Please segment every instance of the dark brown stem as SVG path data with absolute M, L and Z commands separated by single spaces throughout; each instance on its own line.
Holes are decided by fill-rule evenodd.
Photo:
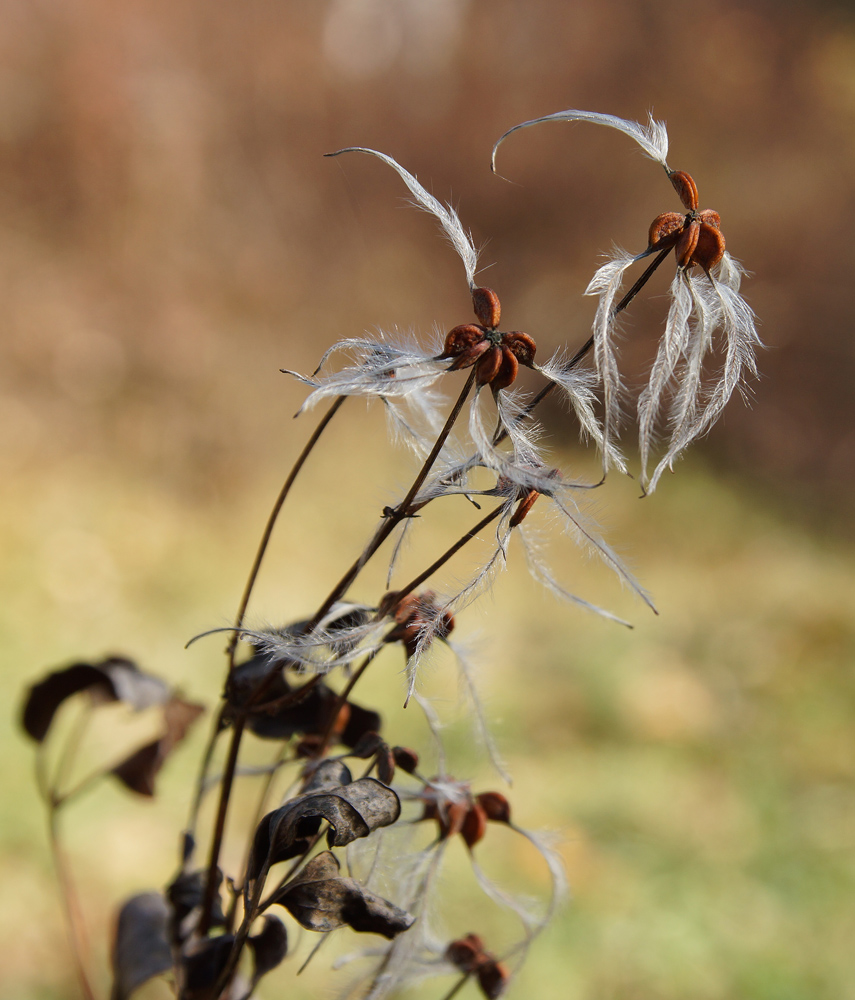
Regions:
M 297 476 L 326 428 L 346 398 L 345 396 L 338 396 L 314 431 L 294 464 L 279 493 L 269 516 L 256 553 L 243 593 L 235 621 L 234 631 L 228 647 L 229 671 L 234 670 L 234 656 L 244 618 L 253 589 L 276 522 L 283 505 Z
M 452 1000 L 462 988 L 470 978 L 471 973 L 464 973 L 463 975 L 451 989 L 441 1000 Z
M 475 380 L 475 367 L 473 366 L 468 379 L 422 467 L 403 500 L 389 515 L 380 526 L 366 548 L 331 591 L 305 630 L 310 632 L 338 600 L 345 594 L 369 559 L 373 556 L 397 525 L 411 513 L 410 508 L 413 500 L 429 474 L 460 414 Z
M 626 308 L 669 254 L 672 248 L 668 247 L 659 251 L 657 255 L 620 301 L 613 311 L 613 315 L 617 315 Z
M 405 586 L 395 592 L 397 598 L 401 599 L 420 586 L 435 572 L 439 569 L 458 551 L 490 523 L 501 515 L 507 508 L 507 504 L 501 504 L 483 518 L 479 522 L 448 549 L 426 569 Z
M 196 785 L 187 826 L 187 830 L 194 838 L 202 801 L 207 790 L 206 788 L 209 769 L 217 739 L 223 728 L 223 708 L 221 708 L 213 722 L 212 729 L 202 757 L 199 774 Z
M 240 714 L 233 722 L 231 739 L 228 756 L 222 780 L 215 828 L 210 851 L 205 891 L 199 925 L 199 934 L 204 937 L 209 929 L 218 882 L 217 878 L 219 858 L 224 832 L 229 800 L 239 752 L 240 744 L 246 721 L 246 714 Z

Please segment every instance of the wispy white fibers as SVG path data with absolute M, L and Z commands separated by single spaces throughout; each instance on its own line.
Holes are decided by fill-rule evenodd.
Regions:
M 416 205 L 436 217 L 449 241 L 462 260 L 470 289 L 474 289 L 478 255 L 470 236 L 464 229 L 455 211 L 449 206 L 444 206 L 420 184 L 417 179 L 391 157 L 373 149 L 362 147 L 349 147 L 325 155 L 333 157 L 349 152 L 361 152 L 377 157 L 397 172 L 413 195 Z
M 580 425 L 580 436 L 593 439 L 604 456 L 604 464 L 616 467 L 622 472 L 627 473 L 625 458 L 614 444 L 605 442 L 603 428 L 595 413 L 594 406 L 597 398 L 595 389 L 599 381 L 596 374 L 589 369 L 570 365 L 571 355 L 566 351 L 559 351 L 542 366 L 535 365 L 535 369 L 561 389 L 564 396 L 571 407 Z
M 648 384 L 639 396 L 638 407 L 639 441 L 643 486 L 647 481 L 647 469 L 656 419 L 659 412 L 664 391 L 669 387 L 680 363 L 685 359 L 691 336 L 690 318 L 692 314 L 693 298 L 689 285 L 690 279 L 685 271 L 678 271 L 671 285 L 671 303 L 665 327 L 650 374 Z
M 614 449 L 612 439 L 619 429 L 621 417 L 621 400 L 623 388 L 614 343 L 616 324 L 615 302 L 626 271 L 640 258 L 616 248 L 609 260 L 596 271 L 585 291 L 585 295 L 598 296 L 599 301 L 593 325 L 595 363 L 603 384 L 604 402 L 604 418 L 602 439 L 603 465 L 604 472 L 608 471 L 608 460 Z
M 496 153 L 500 144 L 511 134 L 526 127 L 552 121 L 562 121 L 566 122 L 585 121 L 617 129 L 634 139 L 642 148 L 648 157 L 659 163 L 667 170 L 668 137 L 665 123 L 655 120 L 649 114 L 647 126 L 632 120 L 627 120 L 611 115 L 601 113 L 570 109 L 527 121 L 513 127 L 503 134 L 494 146 L 492 156 L 492 167 L 495 172 Z
M 676 276 L 671 296 L 688 294 L 691 307 L 689 338 L 670 415 L 671 435 L 667 450 L 645 487 L 652 493 L 666 468 L 672 468 L 674 461 L 687 446 L 704 434 L 715 424 L 735 389 L 739 387 L 746 373 L 756 375 L 755 349 L 762 345 L 756 330 L 754 313 L 738 293 L 743 269 L 726 252 L 720 265 L 711 275 Z M 724 361 L 716 379 L 704 388 L 704 359 L 713 346 L 717 332 L 723 341 Z M 676 290 L 676 285 L 684 285 L 686 292 Z

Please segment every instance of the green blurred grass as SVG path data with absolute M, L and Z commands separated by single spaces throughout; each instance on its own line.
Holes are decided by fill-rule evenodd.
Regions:
M 462 615 L 455 635 L 475 649 L 484 701 L 515 780 L 511 796 L 517 823 L 557 833 L 574 897 L 535 947 L 514 988 L 515 995 L 585 1000 L 749 997 L 776 1000 L 855 997 L 851 973 L 855 871 L 855 688 L 853 684 L 855 583 L 851 545 L 807 530 L 775 510 L 772 499 L 711 474 L 695 458 L 643 503 L 630 480 L 610 480 L 603 503 L 609 533 L 655 596 L 661 613 L 656 618 L 560 537 L 550 542 L 555 568 L 579 593 L 633 620 L 632 632 L 557 603 L 526 577 L 521 554 L 511 546 L 509 568 L 480 606 Z M 20 469 L 2 502 L 1 536 L 5 553 L 0 627 L 7 652 L 1 677 L 7 711 L 0 742 L 6 765 L 0 827 L 5 997 L 32 1000 L 75 996 L 31 770 L 32 753 L 15 726 L 22 686 L 43 670 L 74 658 L 123 651 L 211 705 L 221 684 L 222 642 L 216 636 L 183 650 L 187 637 L 230 619 L 279 471 L 263 468 L 247 491 L 221 491 L 206 502 L 146 479 L 119 461 L 109 468 L 94 462 L 55 467 L 48 487 L 39 472 Z M 391 469 L 362 446 L 369 424 L 354 417 L 333 433 L 325 459 L 316 461 L 298 490 L 262 578 L 256 620 L 282 621 L 309 611 L 367 531 L 384 497 Z M 157 802 L 139 802 L 106 785 L 72 808 L 65 824 L 98 961 L 105 962 L 110 916 L 123 894 L 161 884 L 170 876 L 203 725 L 164 773 Z M 458 688 L 452 658 L 440 652 L 424 681 L 453 719 L 447 734 L 453 772 L 481 789 L 501 786 L 472 739 L 465 710 L 453 708 Z M 449 932 L 486 931 L 497 941 L 511 939 L 515 924 L 483 902 L 455 844 L 443 895 Z M 402 711 L 401 663 L 392 655 L 378 662 L 358 700 L 382 705 L 391 739 L 425 748 L 428 740 L 415 708 Z M 478 848 L 485 866 L 517 888 L 546 889 L 544 865 L 523 842 L 499 830 Z M 351 974 L 330 972 L 323 951 L 294 991 L 290 960 L 260 995 L 316 996 Z M 450 524 L 424 521 L 424 552 L 455 536 Z M 462 503 L 452 514 L 467 527 L 471 516 Z M 383 582 L 379 573 L 363 595 L 375 594 Z M 417 995 L 441 996 L 437 983 Z M 363 479 L 366 457 L 377 467 Z M 249 811 L 248 795 L 235 812 Z

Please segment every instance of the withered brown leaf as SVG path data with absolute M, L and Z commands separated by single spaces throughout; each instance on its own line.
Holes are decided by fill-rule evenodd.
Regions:
M 152 891 L 133 896 L 124 903 L 118 915 L 112 954 L 113 983 L 110 1000 L 126 1000 L 139 987 L 154 977 L 168 972 L 172 967 L 172 956 L 168 936 L 170 909 L 166 901 L 160 893 Z
M 136 711 L 165 702 L 170 698 L 170 688 L 161 679 L 140 670 L 133 661 L 122 657 L 112 656 L 96 663 L 79 662 L 53 672 L 30 687 L 23 709 L 22 722 L 25 731 L 39 743 L 45 739 L 55 715 L 62 703 L 75 694 L 86 690 L 94 697 L 108 702 L 123 701 Z
M 256 831 L 248 873 L 250 880 L 256 879 L 262 870 L 278 862 L 298 856 L 307 849 L 310 839 L 318 830 L 323 819 L 331 825 L 327 837 L 328 846 L 345 846 L 357 839 L 368 836 L 375 829 L 395 823 L 400 814 L 400 802 L 395 792 L 376 779 L 363 778 L 325 791 L 309 791 L 264 817 Z
M 327 932 L 346 925 L 359 932 L 378 933 L 390 939 L 412 926 L 414 917 L 388 901 L 366 889 L 353 879 L 339 876 L 339 863 L 331 852 L 326 851 L 313 858 L 300 873 L 278 892 L 273 901 L 285 907 L 304 928 L 321 932 Z
M 154 780 L 170 753 L 185 737 L 190 727 L 204 711 L 202 706 L 173 696 L 163 707 L 164 732 L 158 739 L 142 747 L 110 770 L 128 789 L 145 796 L 153 796 L 155 792 Z

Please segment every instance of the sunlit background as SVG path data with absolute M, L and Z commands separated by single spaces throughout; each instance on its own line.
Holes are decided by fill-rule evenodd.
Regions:
M 3 314 L 0 476 L 3 797 L 0 806 L 0 995 L 18 1000 L 76 997 L 28 747 L 16 724 L 23 687 L 50 666 L 121 651 L 211 705 L 223 681 L 222 639 L 182 647 L 190 636 L 231 619 L 271 500 L 313 422 L 292 419 L 303 393 L 279 368 L 309 369 L 335 339 L 381 328 L 431 334 L 472 318 L 462 267 L 430 218 L 407 207 L 403 185 L 379 160 L 320 156 L 346 145 L 374 146 L 397 158 L 441 199 L 453 201 L 483 252 L 481 280 L 500 291 L 506 328 L 531 332 L 542 356 L 585 341 L 596 304 L 581 293 L 612 244 L 641 251 L 651 219 L 678 206 L 665 177 L 625 136 L 585 125 L 554 124 L 514 136 L 501 150 L 501 180 L 488 169 L 491 144 L 516 122 L 571 107 L 668 121 L 673 166 L 694 174 L 703 206 L 719 211 L 730 251 L 754 273 L 744 286 L 767 346 L 748 403 L 733 399 L 722 422 L 644 502 L 634 481 L 612 477 L 597 500 L 602 526 L 658 601 L 658 619 L 569 545 L 556 540 L 552 560 L 567 585 L 634 622 L 632 633 L 559 604 L 529 581 L 515 549 L 492 598 L 460 619 L 457 633 L 473 647 L 488 714 L 516 781 L 510 793 L 519 824 L 556 833 L 574 896 L 539 942 L 510 994 L 548 1000 L 844 1000 L 855 997 L 851 950 L 855 926 L 855 585 L 850 510 L 855 490 L 853 244 L 844 229 L 855 212 L 855 10 L 847 3 L 560 0 L 171 0 L 7 0 L 0 13 L 0 293 Z M 404 454 L 385 448 L 383 416 L 355 402 L 344 411 L 287 509 L 249 618 L 278 624 L 313 611 L 413 469 Z M 153 804 L 104 786 L 70 810 L 65 825 L 103 992 L 111 915 L 123 896 L 169 880 L 205 725 L 174 759 Z M 622 352 L 631 385 L 640 385 L 667 308 L 668 264 L 629 311 Z M 458 877 L 436 901 L 451 933 L 492 932 L 499 948 L 517 930 L 468 887 L 461 849 Z M 400 663 L 390 655 L 361 698 L 382 700 L 392 741 L 427 743 L 422 724 L 403 711 Z M 518 843 L 496 836 L 483 855 L 511 885 L 545 892 L 544 866 Z M 294 993 L 292 959 L 268 979 L 259 995 L 335 995 L 352 971 L 332 972 L 322 950 Z M 488 789 L 501 783 L 470 739 L 463 712 L 448 734 L 457 775 Z M 412 567 L 472 524 L 463 500 L 447 522 L 426 520 Z M 543 412 L 566 467 L 592 470 L 559 406 Z M 457 688 L 453 662 L 440 655 L 427 684 L 452 707 Z M 384 583 L 379 572 L 355 596 L 374 601 Z M 439 999 L 450 982 L 419 994 Z

